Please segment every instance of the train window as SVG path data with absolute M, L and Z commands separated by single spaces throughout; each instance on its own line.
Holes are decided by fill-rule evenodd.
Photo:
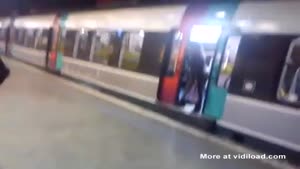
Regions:
M 36 48 L 42 50 L 46 50 L 48 42 L 48 38 L 49 30 L 47 29 L 42 29 L 44 30 L 39 30 L 37 34 L 37 41 Z
M 142 31 L 134 33 L 125 33 L 123 40 L 122 48 L 120 57 L 119 66 L 120 67 L 124 69 L 136 71 L 138 67 L 140 60 L 141 52 L 145 33 Z
M 143 47 L 141 52 L 141 56 L 138 68 L 138 71 L 142 73 L 151 74 L 149 75 L 159 76 L 165 49 L 168 33 L 152 32 L 145 32 Z
M 182 40 L 182 38 L 183 34 L 179 31 L 178 30 L 174 36 L 172 44 L 172 49 L 170 58 L 167 71 L 167 75 L 171 75 L 175 73 L 176 66 L 177 60 L 177 56 L 179 55 L 180 47 Z
M 277 95 L 280 100 L 290 103 L 295 104 L 300 106 L 300 40 L 299 38 L 297 39 L 291 43 L 290 49 L 287 57 L 280 83 Z
M 235 94 L 244 96 L 273 102 L 277 102 L 276 93 L 277 93 L 281 74 L 285 59 L 292 39 L 296 37 L 293 35 L 282 35 L 248 34 L 243 34 L 240 40 L 240 43 L 237 54 L 230 81 L 229 92 Z
M 89 61 L 90 59 L 90 55 L 92 39 L 94 32 L 90 31 L 88 32 L 83 29 L 79 32 L 78 46 L 77 51 L 77 58 L 81 59 L 82 60 Z
M 73 56 L 74 45 L 75 43 L 77 31 L 75 30 L 67 30 L 62 33 L 62 39 L 64 48 L 63 52 L 64 50 L 64 56 L 71 57 Z
M 218 85 L 219 87 L 228 88 L 229 86 L 231 76 L 235 62 L 238 50 L 239 44 L 240 44 L 241 36 L 231 36 L 230 38 L 229 36 L 222 58 L 222 62 L 219 76 L 218 81 Z
M 111 42 L 111 34 L 109 33 L 101 33 L 100 35 L 99 31 L 94 38 L 94 43 L 95 43 L 93 51 L 93 60 L 94 62 L 103 64 L 107 65 L 108 63 L 108 61 L 112 53 L 113 46 Z
M 27 47 L 34 48 L 35 46 L 35 42 L 37 31 L 38 30 L 32 29 L 28 29 L 26 30 L 25 39 L 25 46 Z
M 15 31 L 15 33 L 13 41 L 14 43 L 18 44 L 20 32 L 21 30 L 16 28 Z
M 18 29 L 17 30 L 17 36 L 15 36 L 15 43 L 19 45 L 24 45 L 25 37 L 25 29 L 20 28 Z
M 13 42 L 17 44 L 18 44 L 19 39 L 20 29 L 17 29 L 16 27 L 15 32 Z
M 5 41 L 6 30 L 7 29 L 3 28 L 1 29 L 0 30 L 0 39 L 1 41 Z
M 36 39 L 34 44 L 34 48 L 37 48 L 37 45 L 42 33 L 42 30 L 40 29 L 38 29 L 36 33 L 36 38 L 35 36 Z
M 97 32 L 94 37 L 94 47 L 92 51 L 93 61 L 94 62 L 103 64 L 117 67 L 119 62 L 119 55 L 122 42 L 122 33 L 112 32 Z

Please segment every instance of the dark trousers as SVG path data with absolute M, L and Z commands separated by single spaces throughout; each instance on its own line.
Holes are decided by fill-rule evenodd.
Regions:
M 205 84 L 205 79 L 203 78 L 199 78 L 195 81 L 197 81 L 198 100 L 196 104 L 195 105 L 194 112 L 199 112 L 201 109 L 202 108 L 203 96 Z

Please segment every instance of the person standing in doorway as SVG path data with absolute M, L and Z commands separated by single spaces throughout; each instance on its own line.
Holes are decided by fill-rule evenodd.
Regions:
M 187 53 L 189 69 L 189 79 L 187 83 L 185 88 L 185 92 L 183 98 L 184 98 L 184 100 L 193 88 L 195 84 L 197 88 L 198 99 L 196 103 L 194 108 L 193 113 L 199 113 L 202 107 L 203 96 L 203 92 L 205 88 L 205 87 L 207 76 L 205 72 L 205 57 L 202 49 L 200 44 L 195 42 L 190 42 L 188 45 Z

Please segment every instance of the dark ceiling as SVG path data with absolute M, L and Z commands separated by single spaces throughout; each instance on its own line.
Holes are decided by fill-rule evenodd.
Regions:
M 3 16 L 11 15 L 13 13 L 23 14 L 27 14 L 36 12 L 51 11 L 63 9 L 67 9 L 72 8 L 70 9 L 79 8 L 86 8 L 93 7 L 97 4 L 97 0 L 0 0 L 0 15 Z
M 13 14 L 24 15 L 38 13 L 42 13 L 55 11 L 68 10 L 74 10 L 96 8 L 116 7 L 141 5 L 154 4 L 178 3 L 195 2 L 210 1 L 208 2 L 215 1 L 234 1 L 232 0 L 0 0 L 0 16 L 8 16 Z
M 167 3 L 180 2 L 187 1 L 185 0 L 0 0 L 0 16 L 6 16 L 14 14 L 12 13 L 17 13 L 22 15 L 26 14 L 35 13 L 54 11 L 69 9 L 82 9 L 100 7 L 105 7 L 109 6 L 112 7 L 126 5 L 152 4 Z

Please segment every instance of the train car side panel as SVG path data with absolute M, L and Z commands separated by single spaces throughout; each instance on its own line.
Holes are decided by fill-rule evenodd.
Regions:
M 218 122 L 218 124 L 226 128 L 243 133 L 250 136 L 255 137 L 286 148 L 300 152 L 300 135 L 296 133 L 300 126 L 300 117 L 299 110 L 275 104 L 260 101 L 253 99 L 232 95 L 230 94 L 227 98 L 223 119 Z

